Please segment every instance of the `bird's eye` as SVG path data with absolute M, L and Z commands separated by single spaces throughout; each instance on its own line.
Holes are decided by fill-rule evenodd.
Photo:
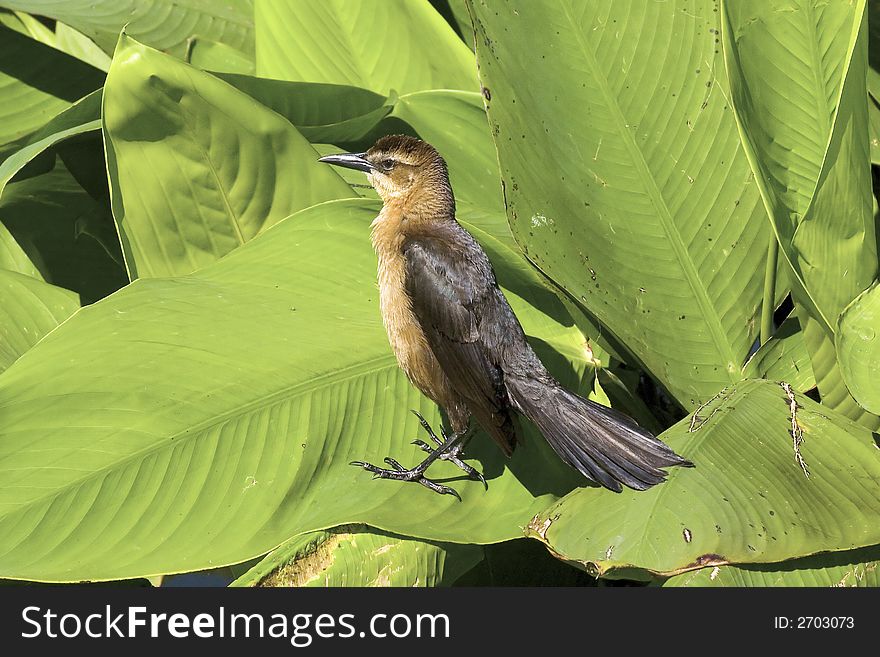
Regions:
M 382 168 L 386 170 L 386 171 L 390 171 L 394 166 L 395 165 L 395 161 L 394 160 L 389 158 L 382 161 L 381 164 Z

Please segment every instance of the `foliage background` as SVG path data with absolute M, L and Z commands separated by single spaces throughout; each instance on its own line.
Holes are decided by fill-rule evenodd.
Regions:
M 56 582 L 131 580 L 230 567 L 239 585 L 607 584 L 622 579 L 668 586 L 783 585 L 877 585 L 880 536 L 877 236 L 872 167 L 878 162 L 880 110 L 872 2 L 675 0 L 669 2 L 428 0 L 344 1 L 0 0 L 0 578 Z M 379 135 L 397 131 L 433 142 L 449 163 L 460 221 L 482 242 L 533 345 L 561 382 L 635 417 L 696 464 L 648 492 L 615 494 L 588 486 L 558 460 L 532 428 L 512 461 L 478 438 L 471 453 L 490 481 L 489 492 L 441 462 L 432 474 L 453 479 L 463 504 L 417 487 L 375 482 L 347 462 L 393 455 L 415 463 L 416 408 L 435 424 L 442 418 L 398 371 L 380 323 L 368 231 L 380 204 L 359 175 L 318 164 L 323 153 L 366 149 Z

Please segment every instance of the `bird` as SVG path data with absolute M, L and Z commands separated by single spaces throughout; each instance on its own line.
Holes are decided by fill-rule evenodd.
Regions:
M 389 455 L 384 468 L 362 461 L 351 462 L 377 478 L 416 482 L 436 492 L 462 498 L 453 488 L 425 476 L 429 466 L 438 460 L 449 461 L 489 489 L 482 474 L 463 460 L 463 449 L 474 434 L 471 419 L 510 457 L 518 441 L 517 416 L 524 416 L 536 426 L 558 456 L 589 480 L 617 493 L 625 487 L 641 491 L 665 481 L 667 467 L 693 465 L 626 415 L 566 390 L 549 372 L 530 346 L 522 327 L 499 286 L 492 265 L 479 243 L 457 220 L 455 201 L 445 160 L 431 144 L 410 135 L 385 135 L 365 152 L 332 154 L 319 158 L 321 162 L 364 172 L 384 204 L 371 226 L 371 242 L 378 259 L 379 304 L 387 336 L 398 363 L 412 384 L 445 411 L 451 433 L 441 428 L 439 437 L 422 415 L 415 413 L 434 446 L 420 439 L 413 442 L 429 455 L 415 467 L 407 468 Z

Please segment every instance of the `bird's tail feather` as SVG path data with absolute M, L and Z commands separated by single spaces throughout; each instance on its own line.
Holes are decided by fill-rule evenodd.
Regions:
M 590 479 L 613 491 L 620 492 L 623 484 L 637 490 L 644 490 L 665 480 L 666 472 L 662 469 L 672 466 L 693 466 L 690 462 L 679 456 L 666 445 L 625 415 L 569 392 L 554 381 L 550 384 L 526 377 L 507 377 L 506 383 L 511 399 L 518 410 L 534 423 L 554 450 L 564 461 Z

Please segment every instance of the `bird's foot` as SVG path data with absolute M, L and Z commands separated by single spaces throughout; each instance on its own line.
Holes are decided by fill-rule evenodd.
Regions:
M 391 468 L 382 468 L 363 461 L 354 461 L 350 463 L 373 473 L 374 478 L 390 479 L 400 481 L 414 481 L 437 493 L 453 495 L 461 501 L 460 495 L 452 488 L 425 477 L 425 471 L 436 460 L 446 460 L 463 470 L 470 479 L 481 481 L 488 490 L 488 485 L 482 474 L 462 460 L 462 449 L 467 436 L 464 432 L 450 436 L 441 430 L 442 439 L 438 437 L 429 424 L 418 412 L 413 411 L 420 423 L 437 447 L 432 448 L 427 442 L 418 439 L 412 442 L 429 454 L 419 465 L 407 470 L 397 461 L 390 457 L 383 459 Z
M 414 481 L 439 494 L 451 494 L 461 501 L 460 495 L 453 488 L 424 477 L 424 462 L 412 469 L 405 469 L 398 461 L 388 456 L 384 460 L 392 469 L 386 469 L 361 461 L 352 461 L 351 465 L 360 467 L 372 473 L 374 479 L 388 479 L 400 481 Z
M 427 453 L 432 454 L 438 451 L 441 452 L 436 458 L 450 462 L 466 473 L 470 479 L 482 482 L 486 490 L 488 490 L 488 484 L 483 474 L 462 460 L 464 443 L 459 441 L 453 446 L 445 451 L 441 451 L 442 447 L 450 439 L 441 426 L 442 441 L 436 434 L 425 418 L 416 411 L 412 411 L 437 447 L 433 448 L 427 443 L 419 438 L 411 442 Z

